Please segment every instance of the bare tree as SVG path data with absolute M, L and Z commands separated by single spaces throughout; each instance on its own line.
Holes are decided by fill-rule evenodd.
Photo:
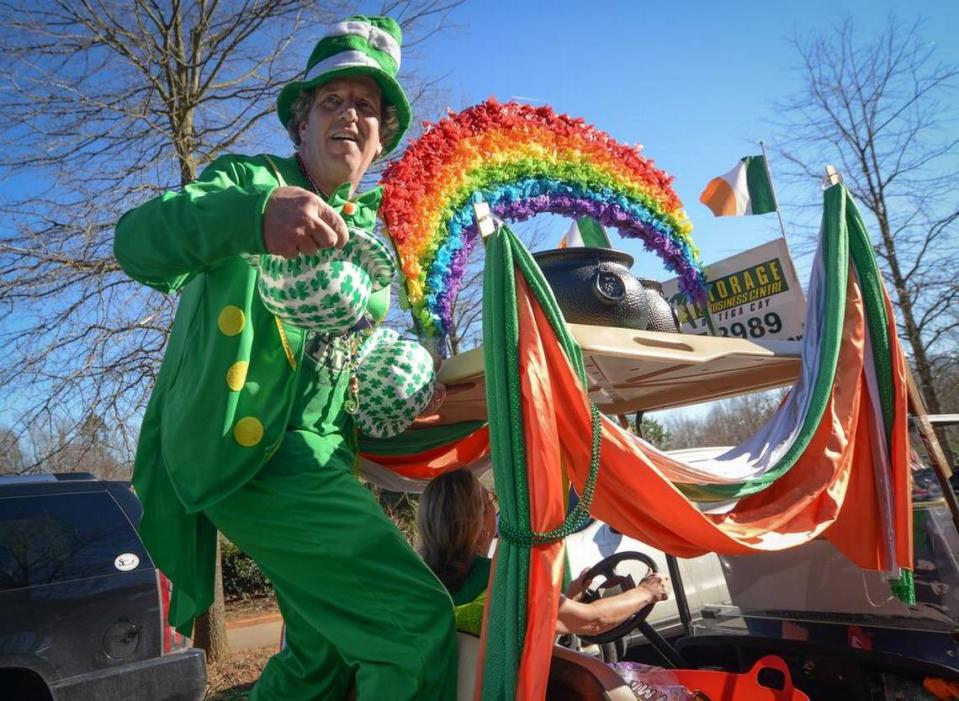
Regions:
M 65 416 L 45 416 L 45 421 L 31 423 L 27 444 L 30 451 L 24 463 L 32 466 L 28 471 L 22 468 L 21 472 L 37 472 L 54 473 L 85 472 L 90 473 L 103 480 L 129 479 L 129 465 L 121 461 L 118 439 L 119 432 L 111 427 L 99 416 L 91 413 L 76 425 Z
M 824 163 L 836 163 L 853 195 L 873 218 L 878 236 L 874 248 L 898 310 L 899 334 L 904 338 L 930 412 L 942 412 L 942 401 L 937 390 L 932 358 L 954 356 L 959 319 L 951 310 L 959 299 L 957 231 L 959 227 L 959 140 L 956 129 L 956 103 L 948 104 L 959 77 L 959 66 L 938 62 L 933 45 L 922 40 L 920 23 L 904 24 L 891 17 L 882 33 L 874 42 L 860 42 L 849 19 L 828 33 L 794 41 L 799 53 L 803 88 L 777 107 L 782 129 L 781 153 L 793 166 L 792 178 L 806 182 L 820 180 Z
M 9 474 L 19 474 L 23 472 L 24 458 L 20 443 L 20 438 L 15 432 L 4 426 L 0 426 L 0 475 Z
M 697 416 L 687 413 L 665 418 L 661 421 L 669 437 L 669 449 L 678 449 L 709 446 L 719 447 L 737 445 L 754 434 L 762 427 L 783 401 L 787 390 L 780 389 L 734 397 L 714 403 L 704 416 Z
M 461 289 L 453 303 L 452 310 L 452 323 L 449 335 L 449 347 L 451 354 L 457 354 L 482 344 L 483 279 L 484 255 L 481 244 L 477 241 L 476 248 L 472 252 Z M 549 228 L 542 219 L 535 219 L 527 223 L 516 225 L 515 231 L 529 250 L 534 250 L 544 247 L 551 248 L 558 242 L 562 232 L 555 237 L 555 241 L 549 240 Z
M 206 164 L 226 151 L 291 148 L 272 111 L 279 88 L 300 72 L 318 34 L 316 26 L 349 14 L 352 4 L 343 0 L 319 4 L 306 0 L 277 0 L 218 3 L 201 0 L 190 2 L 83 0 L 42 0 L 36 3 L 0 3 L 0 115 L 8 126 L 0 138 L 0 177 L 12 178 L 0 203 L 5 222 L 0 232 L 0 340 L 6 352 L 0 362 L 0 389 L 15 398 L 25 425 L 57 412 L 73 417 L 76 424 L 93 413 L 122 428 L 142 412 L 165 346 L 176 302 L 127 280 L 112 257 L 112 230 L 121 213 L 151 196 L 193 180 Z M 413 48 L 444 25 L 447 12 L 458 3 L 435 0 L 393 0 L 383 7 L 400 20 Z M 413 99 L 431 93 L 428 80 L 411 81 Z
M 0 204 L 0 342 L 6 351 L 0 359 L 0 388 L 22 418 L 13 437 L 25 436 L 31 426 L 55 423 L 65 416 L 74 422 L 63 438 L 82 442 L 84 421 L 94 416 L 125 436 L 125 457 L 132 455 L 131 439 L 155 379 L 176 303 L 124 277 L 112 255 L 112 229 L 122 212 L 160 192 L 192 181 L 207 163 L 225 152 L 290 148 L 272 113 L 279 88 L 299 73 L 318 35 L 316 27 L 350 14 L 356 3 L 346 0 L 318 3 L 307 0 L 122 0 L 39 0 L 31 3 L 0 2 L 0 113 L 6 128 L 0 136 L 0 178 L 6 179 Z M 382 8 L 400 21 L 407 36 L 406 49 L 443 28 L 454 0 L 388 0 Z M 213 626 L 199 626 L 210 660 L 226 655 L 221 606 Z M 55 440 L 47 454 L 36 450 L 31 470 L 63 450 Z M 422 80 L 411 91 L 414 100 L 431 86 Z
M 477 241 L 475 247 L 471 252 L 461 287 L 452 305 L 452 322 L 447 339 L 449 354 L 455 354 L 464 352 L 482 344 L 482 308 L 484 256 L 483 245 Z M 533 221 L 516 224 L 513 229 L 530 250 L 551 247 L 549 228 L 544 219 L 534 219 Z M 391 308 L 385 324 L 406 335 L 415 337 L 416 330 L 408 310 L 396 305 Z M 555 237 L 557 243 L 561 234 Z

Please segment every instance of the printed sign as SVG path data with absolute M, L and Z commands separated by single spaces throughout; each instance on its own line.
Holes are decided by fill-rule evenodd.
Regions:
M 716 335 L 738 337 L 750 340 L 798 340 L 802 338 L 805 315 L 805 298 L 784 240 L 780 238 L 707 266 L 706 271 L 709 293 L 709 310 Z M 706 335 L 710 333 L 700 306 L 691 302 L 678 289 L 678 279 L 674 278 L 663 283 L 663 293 L 677 311 L 684 333 Z

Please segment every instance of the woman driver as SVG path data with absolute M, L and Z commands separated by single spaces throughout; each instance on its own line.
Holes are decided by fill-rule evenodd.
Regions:
M 457 630 L 479 635 L 491 563 L 487 556 L 496 531 L 495 496 L 483 487 L 471 471 L 463 469 L 443 474 L 430 482 L 421 496 L 417 513 L 417 527 L 421 543 L 421 555 L 449 592 L 455 605 Z M 668 578 L 658 573 L 649 573 L 634 589 L 588 603 L 576 599 L 583 590 L 583 572 L 560 598 L 556 630 L 558 634 L 596 635 L 612 629 L 648 605 L 666 599 L 668 595 Z

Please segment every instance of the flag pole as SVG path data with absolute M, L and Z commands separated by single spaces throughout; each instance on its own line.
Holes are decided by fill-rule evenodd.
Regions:
M 775 209 L 781 228 L 782 238 L 786 241 L 786 234 L 783 221 L 779 207 L 777 198 L 771 175 L 763 141 L 759 141 L 763 157 L 764 165 L 769 183 Z

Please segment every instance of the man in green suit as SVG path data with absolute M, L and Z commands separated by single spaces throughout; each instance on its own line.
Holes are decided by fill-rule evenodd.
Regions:
M 456 687 L 452 606 L 446 593 L 354 475 L 357 445 L 353 418 L 343 407 L 350 385 L 350 368 L 305 352 L 307 333 L 269 314 L 256 291 L 257 269 L 243 256 L 269 253 L 289 258 L 346 243 L 349 225 L 372 231 L 380 196 L 379 188 L 356 197 L 357 186 L 373 159 L 396 148 L 411 120 L 408 100 L 395 78 L 400 62 L 401 30 L 391 18 L 355 16 L 332 27 L 311 54 L 303 79 L 285 86 L 278 99 L 278 115 L 296 145 L 296 156 L 222 156 L 180 192 L 169 192 L 125 214 L 116 226 L 115 257 L 131 277 L 166 293 L 181 293 L 166 354 L 145 414 L 134 469 L 134 483 L 145 508 L 140 530 L 156 564 L 175 583 L 170 622 L 189 635 L 194 619 L 212 603 L 217 529 L 255 560 L 273 583 L 286 624 L 286 648 L 270 660 L 252 694 L 255 699 L 340 699 L 354 687 L 359 699 L 453 699 Z M 367 311 L 374 321 L 383 320 L 389 291 L 371 298 Z

